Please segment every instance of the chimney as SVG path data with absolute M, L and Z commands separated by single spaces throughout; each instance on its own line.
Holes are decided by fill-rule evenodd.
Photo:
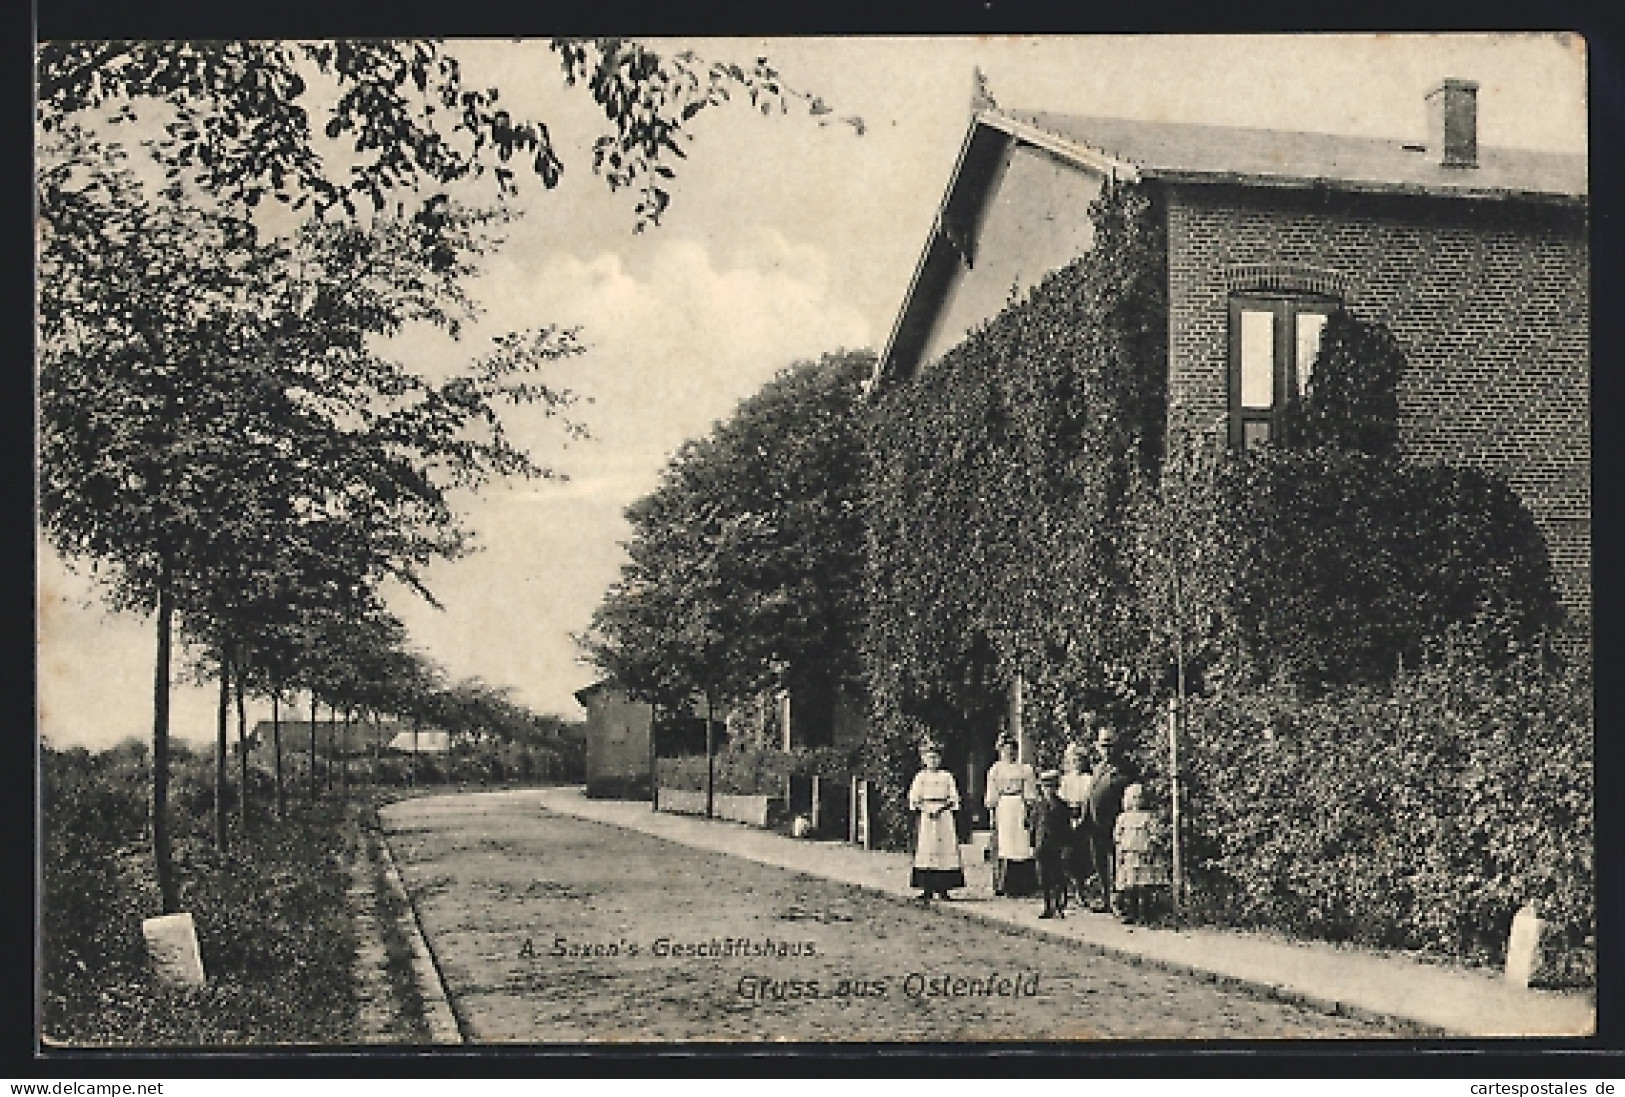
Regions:
M 1445 167 L 1477 167 L 1476 100 L 1478 85 L 1475 81 L 1447 77 L 1426 97 L 1429 127 L 1429 152 L 1440 156 L 1439 163 Z

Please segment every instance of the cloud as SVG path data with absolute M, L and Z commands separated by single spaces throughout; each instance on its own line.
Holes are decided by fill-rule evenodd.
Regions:
M 873 334 L 859 309 L 835 295 L 830 258 L 821 248 L 764 228 L 737 235 L 734 247 L 709 246 L 692 237 L 667 236 L 632 261 L 616 250 L 528 255 L 510 250 L 476 291 L 488 307 L 487 325 L 523 326 L 540 318 L 581 327 L 588 354 L 559 368 L 559 379 L 595 402 L 579 409 L 596 440 L 545 456 L 571 479 L 498 491 L 470 511 L 485 551 L 430 574 L 446 613 L 410 610 L 414 634 L 452 670 L 515 685 L 521 698 L 543 709 L 573 710 L 572 691 L 593 678 L 568 636 L 583 630 L 625 556 L 618 545 L 631 535 L 621 515 L 627 504 L 654 488 L 666 459 L 686 439 L 702 435 L 783 367 L 826 351 L 870 344 Z
M 630 451 L 645 459 L 665 454 L 686 438 L 702 433 L 786 364 L 831 350 L 872 344 L 874 334 L 860 307 L 836 295 L 830 257 L 816 245 L 792 241 L 772 230 L 757 227 L 736 237 L 726 263 L 718 259 L 718 250 L 691 236 L 668 236 L 639 256 L 636 268 L 619 251 L 605 250 L 592 254 L 556 253 L 538 257 L 510 251 L 475 289 L 488 308 L 487 327 L 519 327 L 545 320 L 579 328 L 588 354 L 559 368 L 557 376 L 594 403 L 577 409 L 600 443 L 575 449 L 564 464 L 573 473 L 589 471 L 601 452 L 610 462 Z

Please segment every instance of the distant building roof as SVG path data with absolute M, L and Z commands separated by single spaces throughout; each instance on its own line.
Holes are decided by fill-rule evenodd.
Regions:
M 396 719 L 372 720 L 352 720 L 348 725 L 341 719 L 330 722 L 324 717 L 316 726 L 318 742 L 325 751 L 331 743 L 337 743 L 343 752 L 352 754 L 369 750 L 381 742 L 388 743 L 399 737 L 398 733 L 410 736 L 409 723 Z M 256 721 L 250 733 L 251 750 L 266 751 L 271 749 L 274 729 L 279 727 L 284 750 L 290 752 L 304 748 L 310 739 L 311 725 L 308 720 L 282 719 L 278 723 L 268 720 Z M 420 738 L 431 734 L 446 735 L 444 731 L 425 727 L 420 729 Z
M 389 749 L 409 753 L 447 753 L 450 748 L 450 733 L 445 731 L 422 730 L 414 734 L 410 731 L 399 732 L 387 744 Z
M 604 678 L 575 691 L 573 695 L 584 707 L 590 697 L 607 690 L 618 690 L 622 689 L 616 681 L 610 678 Z
M 1586 155 L 1479 145 L 1476 167 L 1449 167 L 1422 142 L 1246 127 L 1083 116 L 1051 112 L 984 112 L 976 120 L 1040 144 L 1090 167 L 1174 180 L 1231 181 L 1258 186 L 1319 186 L 1358 191 L 1422 194 L 1456 197 L 1581 200 L 1588 192 Z M 1042 142 L 1043 135 L 1058 139 L 1058 143 Z

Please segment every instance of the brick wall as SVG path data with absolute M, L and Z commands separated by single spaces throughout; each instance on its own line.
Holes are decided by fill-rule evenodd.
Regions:
M 1529 204 L 1212 186 L 1178 186 L 1167 195 L 1170 260 L 1170 421 L 1216 424 L 1228 414 L 1228 294 L 1246 288 L 1338 289 L 1353 313 L 1388 324 L 1405 349 L 1409 366 L 1399 391 L 1404 445 L 1412 460 L 1483 466 L 1503 473 L 1532 511 L 1546 536 L 1567 608 L 1577 619 L 1590 622 L 1589 258 L 1582 212 Z

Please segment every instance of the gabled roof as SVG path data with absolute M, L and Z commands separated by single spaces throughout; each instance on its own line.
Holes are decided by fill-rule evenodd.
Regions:
M 1170 122 L 1152 122 L 1039 112 L 1009 114 L 1002 119 L 1056 138 L 1088 154 L 1132 167 L 1140 176 L 1210 182 L 1231 181 L 1260 186 L 1320 186 L 1344 190 L 1492 199 L 1502 198 L 1578 202 L 1587 195 L 1587 167 L 1585 155 L 1479 145 L 1477 167 L 1444 167 L 1424 143 L 1308 132 Z M 1001 117 L 988 113 L 977 119 L 1002 128 Z
M 1584 206 L 1588 189 L 1586 156 L 1479 145 L 1477 167 L 1444 167 L 1424 143 L 1260 128 L 1093 117 L 1060 113 L 983 110 L 974 115 L 937 216 L 871 384 L 871 389 L 917 368 L 935 319 L 950 289 L 956 266 L 974 262 L 976 221 L 998 179 L 1003 154 L 1013 142 L 1040 149 L 1084 171 L 1121 180 L 1160 179 L 1172 182 L 1213 183 L 1483 200 L 1513 200 Z
M 606 691 L 625 691 L 614 678 L 603 678 L 575 691 L 573 695 L 579 703 L 585 707 L 591 697 Z

